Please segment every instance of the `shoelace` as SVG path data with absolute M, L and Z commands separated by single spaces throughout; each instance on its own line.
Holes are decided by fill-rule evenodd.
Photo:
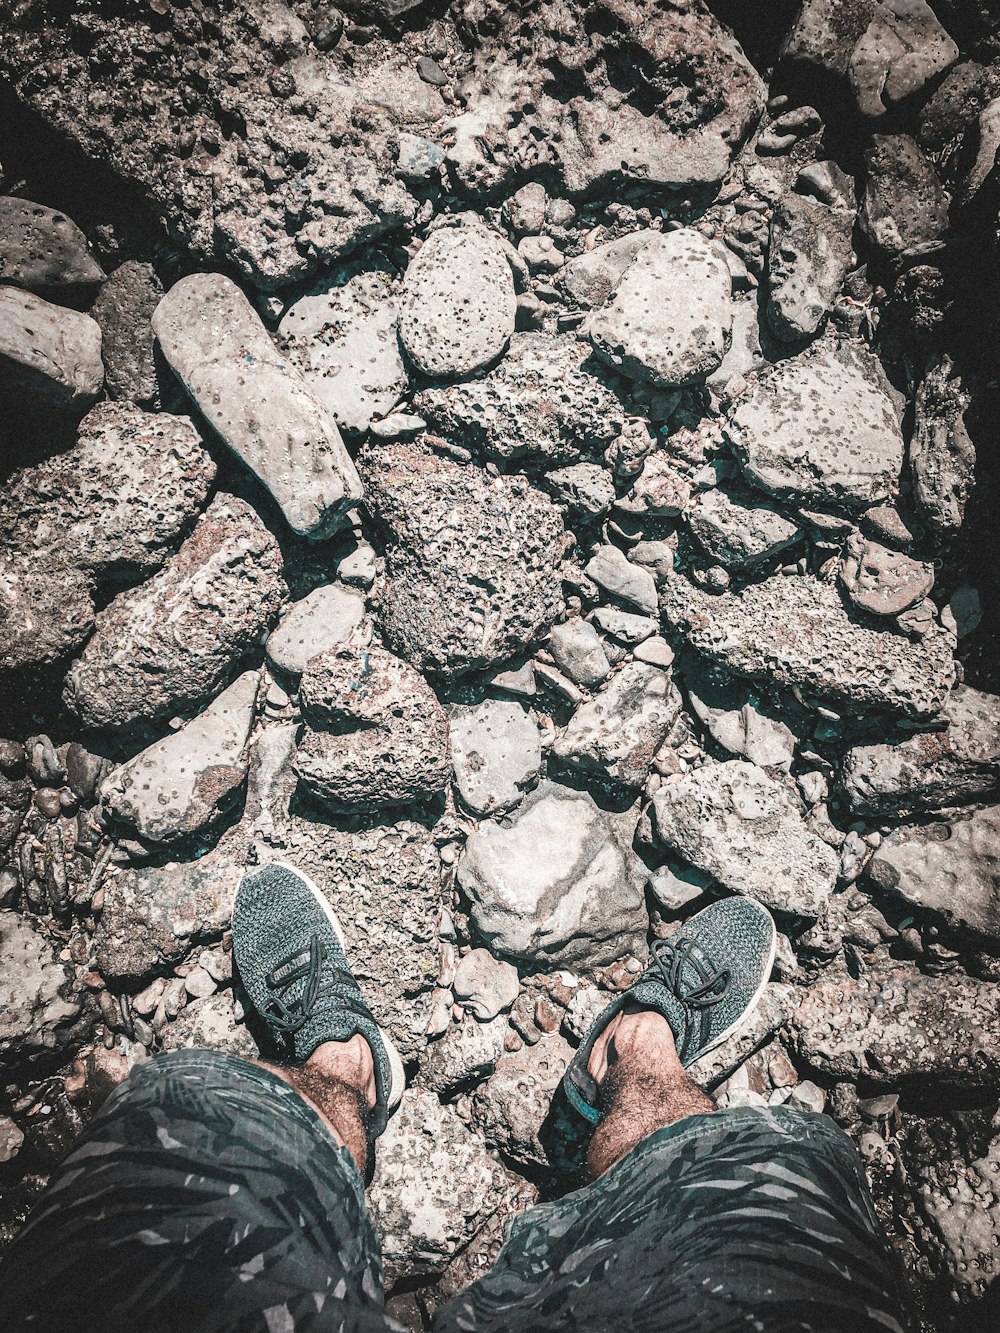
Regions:
M 731 977 L 729 969 L 711 970 L 692 952 L 696 942 L 692 939 L 686 939 L 675 945 L 669 939 L 654 941 L 650 949 L 652 959 L 649 971 L 658 973 L 667 987 L 682 1003 L 694 1009 L 707 1009 L 719 1002 L 728 993 Z M 694 970 L 700 983 L 690 987 L 682 978 L 682 972 L 686 964 Z
M 310 938 L 308 951 L 299 949 L 280 962 L 265 978 L 268 988 L 279 992 L 265 1005 L 265 1016 L 277 1029 L 290 1035 L 300 1030 L 309 1019 L 317 996 L 324 955 L 323 942 L 315 935 Z M 307 981 L 301 995 L 286 1002 L 283 994 L 304 977 Z

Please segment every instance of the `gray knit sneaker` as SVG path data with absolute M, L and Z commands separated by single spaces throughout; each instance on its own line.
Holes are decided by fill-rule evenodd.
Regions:
M 775 957 L 776 931 L 770 912 L 750 898 L 732 897 L 715 902 L 683 924 L 675 934 L 651 945 L 651 964 L 630 989 L 621 993 L 595 1020 L 563 1077 L 567 1099 L 585 1119 L 596 1125 L 600 1118 L 598 1086 L 586 1067 L 595 1043 L 615 1015 L 628 1006 L 652 1009 L 665 1016 L 672 1030 L 681 1062 L 686 1068 L 726 1039 L 748 1019 L 758 1003 L 769 978 Z
M 234 955 L 245 994 L 279 1051 L 292 1062 L 302 1064 L 323 1041 L 347 1041 L 358 1033 L 367 1040 L 373 1055 L 377 1097 L 370 1124 L 372 1139 L 383 1132 L 389 1116 L 401 1100 L 405 1082 L 403 1063 L 387 1035 L 377 1026 L 361 994 L 345 956 L 344 931 L 329 903 L 307 876 L 288 865 L 275 863 L 246 876 L 235 897 L 232 923 Z

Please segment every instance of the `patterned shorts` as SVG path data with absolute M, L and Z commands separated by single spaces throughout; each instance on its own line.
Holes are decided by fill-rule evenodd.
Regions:
M 384 1311 L 378 1244 L 365 1208 L 362 1181 L 348 1153 L 335 1144 L 314 1112 L 279 1078 L 234 1056 L 184 1050 L 139 1065 L 96 1116 L 0 1263 L 0 1330 L 54 1333 L 290 1333 L 294 1330 L 398 1330 Z M 493 1270 L 437 1313 L 435 1333 L 522 1333 L 569 1329 L 605 1333 L 726 1333 L 737 1330 L 909 1333 L 913 1328 L 901 1272 L 876 1218 L 852 1143 L 828 1118 L 782 1109 L 743 1109 L 693 1116 L 652 1135 L 598 1182 L 516 1218 Z

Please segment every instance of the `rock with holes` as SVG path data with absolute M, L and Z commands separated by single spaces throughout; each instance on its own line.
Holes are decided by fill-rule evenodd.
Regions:
M 101 359 L 101 330 L 94 320 L 78 311 L 55 305 L 29 292 L 0 285 L 0 378 L 3 407 L 28 408 L 50 415 L 80 417 L 99 397 L 104 383 L 104 368 Z
M 772 506 L 759 501 L 747 493 L 713 488 L 697 498 L 686 514 L 687 525 L 701 547 L 711 559 L 731 570 L 749 569 L 784 551 L 798 539 L 800 532 L 798 526 Z
M 59 295 L 93 288 L 104 280 L 105 273 L 90 252 L 83 232 L 64 214 L 40 204 L 11 195 L 0 196 L 0 282 L 59 299 Z
M 930 1171 L 920 1171 L 921 1181 L 913 1196 L 925 1224 L 919 1236 L 920 1250 L 930 1251 L 936 1268 L 943 1270 L 952 1287 L 950 1294 L 959 1307 L 968 1310 L 971 1324 L 977 1320 L 980 1312 L 988 1313 L 996 1280 L 997 1254 L 1000 1249 L 1000 1134 L 994 1134 L 982 1154 L 969 1161 L 962 1157 L 955 1160 L 934 1161 Z
M 220 1051 L 248 1060 L 257 1060 L 261 1053 L 247 1026 L 236 1018 L 232 990 L 224 991 L 190 1001 L 160 1033 L 160 1049 L 167 1051 L 186 1049 Z
M 86 1036 L 77 1025 L 85 1017 L 83 999 L 74 978 L 74 969 L 59 959 L 53 945 L 29 917 L 4 909 L 0 914 L 0 955 L 4 960 L 0 981 L 0 1065 L 14 1064 L 19 1060 L 54 1051 Z
M 544 1139 L 543 1127 L 550 1114 L 553 1100 L 574 1052 L 568 1042 L 556 1032 L 545 1036 L 535 1044 L 501 1056 L 493 1073 L 474 1093 L 471 1105 L 473 1123 L 492 1148 L 524 1167 L 549 1167 L 551 1163 Z
M 924 248 L 936 249 L 949 228 L 948 196 L 941 184 L 934 167 L 911 136 L 875 134 L 866 153 L 868 171 L 859 213 L 859 223 L 871 242 L 891 259 L 897 260 L 911 253 L 919 255 Z
M 448 713 L 456 787 L 464 805 L 476 815 L 494 815 L 513 808 L 536 782 L 542 761 L 540 732 L 530 712 L 518 702 L 488 699 L 474 705 L 454 704 Z
M 503 1053 L 505 1038 L 509 1029 L 506 1017 L 502 1016 L 483 1022 L 469 1017 L 459 1024 L 450 1024 L 441 1038 L 429 1046 L 421 1062 L 420 1073 L 420 1084 L 438 1094 L 449 1095 L 480 1081 L 490 1074 Z M 515 994 L 516 998 L 516 974 L 515 970 Z
M 856 533 L 848 539 L 844 559 L 840 567 L 839 576 L 851 602 L 861 610 L 877 616 L 896 616 L 929 597 L 934 583 L 934 565 L 916 560 L 902 552 L 895 551 Z
M 83 645 L 94 628 L 95 614 L 92 582 L 86 572 L 73 565 L 61 565 L 55 556 L 44 562 L 30 552 L 26 555 L 0 555 L 0 673 L 15 673 L 50 667 L 66 659 Z
M 795 195 L 788 195 L 772 213 L 768 250 L 768 323 L 779 338 L 793 341 L 815 334 L 840 291 L 853 256 L 852 241 L 855 213 Z
M 364 593 L 341 584 L 334 583 L 320 586 L 287 608 L 267 640 L 266 649 L 268 660 L 274 668 L 294 677 L 301 675 L 313 657 L 343 646 L 365 647 L 371 641 L 371 626 L 366 614 Z
M 247 775 L 249 734 L 255 715 L 260 675 L 255 670 L 243 674 L 194 719 L 113 771 L 100 788 L 101 803 L 112 819 L 147 842 L 168 844 L 196 834 L 218 821 L 232 807 L 241 792 Z
M 849 61 L 849 79 L 861 113 L 876 120 L 911 97 L 951 66 L 959 57 L 959 49 L 925 0 L 882 0 L 875 8 L 870 22 L 856 43 Z
M 106 388 L 111 398 L 143 405 L 154 405 L 158 397 L 158 377 L 154 349 L 154 336 L 151 323 L 153 314 L 163 296 L 163 288 L 151 264 L 130 260 L 115 269 L 101 289 L 90 313 L 101 329 Z
M 639 230 L 608 242 L 569 260 L 560 275 L 559 283 L 576 304 L 588 309 L 604 305 L 611 295 L 627 267 L 639 252 L 658 235 L 653 230 Z
M 964 519 L 965 509 L 975 483 L 976 451 L 964 422 L 963 415 L 969 404 L 969 395 L 956 375 L 951 359 L 943 356 L 930 365 L 918 389 L 915 404 L 914 429 L 909 448 L 909 460 L 914 500 L 921 518 L 936 534 L 947 537 L 958 531 Z

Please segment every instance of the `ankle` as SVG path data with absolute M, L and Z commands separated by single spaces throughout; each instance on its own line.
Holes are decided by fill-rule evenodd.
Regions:
M 370 1045 L 362 1035 L 356 1034 L 346 1042 L 328 1041 L 318 1046 L 306 1060 L 304 1067 L 308 1071 L 336 1081 L 356 1090 L 369 1110 L 374 1107 L 377 1099 L 374 1059 Z

